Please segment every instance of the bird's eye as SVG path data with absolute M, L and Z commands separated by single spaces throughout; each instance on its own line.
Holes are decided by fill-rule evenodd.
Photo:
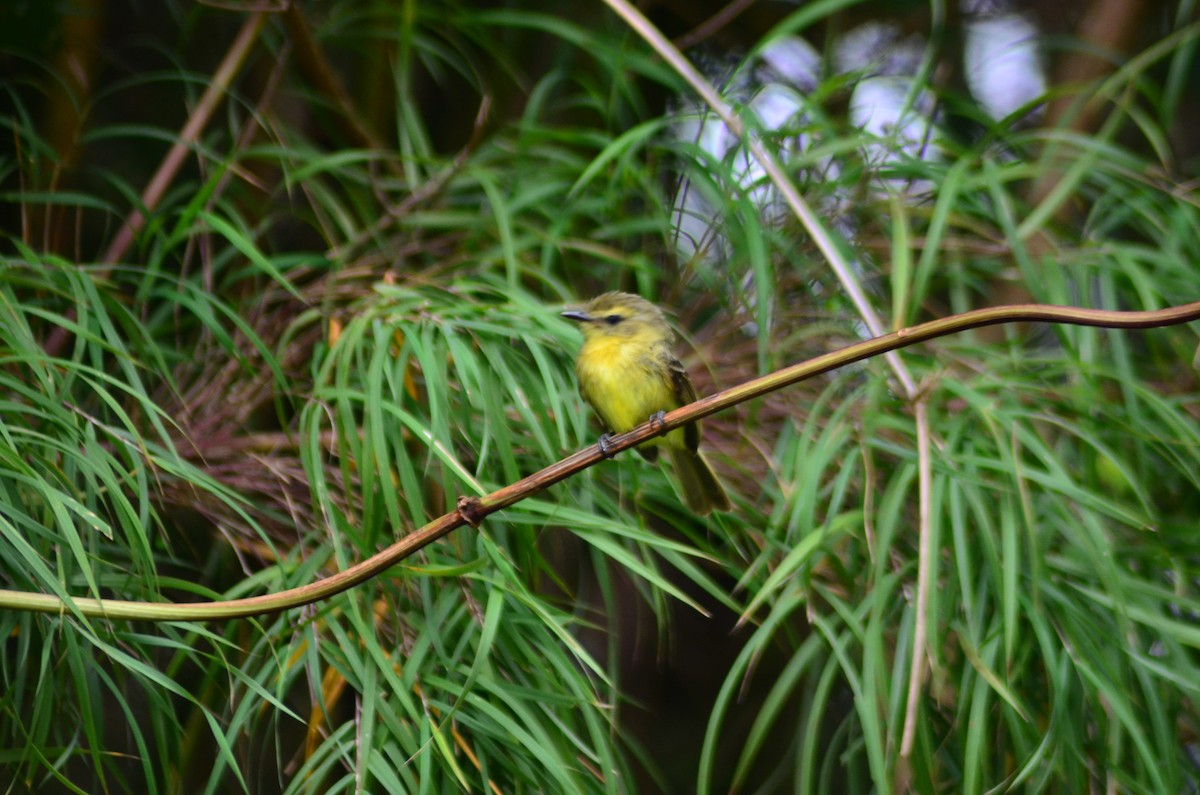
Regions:
M 618 314 L 611 314 L 605 318 L 605 322 L 606 322 L 610 325 L 615 325 L 622 321 L 623 317 Z

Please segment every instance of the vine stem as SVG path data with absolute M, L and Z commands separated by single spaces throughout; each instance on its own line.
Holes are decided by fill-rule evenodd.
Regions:
M 667 413 L 660 421 L 644 423 L 631 431 L 609 438 L 606 456 L 596 444 L 484 497 L 460 497 L 458 508 L 425 525 L 374 556 L 328 578 L 277 593 L 233 600 L 187 603 L 143 602 L 0 590 L 0 609 L 6 609 L 122 620 L 171 621 L 224 619 L 268 614 L 317 602 L 343 592 L 381 573 L 421 549 L 466 524 L 477 527 L 486 516 L 525 499 L 617 453 L 690 422 L 838 368 L 862 360 L 940 337 L 974 328 L 1012 322 L 1043 322 L 1124 329 L 1162 327 L 1200 320 L 1200 302 L 1157 310 L 1130 312 L 1031 304 L 985 308 L 943 318 L 848 346 L 749 381 Z

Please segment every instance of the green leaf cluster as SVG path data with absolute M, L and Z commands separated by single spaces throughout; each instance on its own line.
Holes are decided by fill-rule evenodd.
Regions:
M 902 353 L 929 410 L 929 478 L 924 477 L 914 410 L 883 361 L 863 364 L 705 420 L 706 444 L 738 510 L 701 520 L 680 507 L 669 473 L 626 454 L 461 530 L 347 594 L 281 615 L 226 622 L 124 622 L 0 609 L 0 778 L 14 792 L 1187 792 L 1198 785 L 1200 418 L 1193 329 L 1023 328 L 974 332 Z M 145 199 L 155 170 L 217 72 L 213 63 L 247 17 L 211 7 L 168 2 L 139 47 L 115 37 L 93 82 L 80 86 L 41 53 L 10 52 L 0 114 L 13 148 L 0 157 L 0 588 L 150 602 L 232 599 L 298 587 L 363 560 L 470 497 L 507 485 L 594 441 L 598 430 L 574 390 L 575 330 L 557 316 L 562 305 L 607 289 L 634 290 L 671 308 L 696 385 L 705 394 L 862 337 L 862 324 L 800 222 L 760 214 L 754 189 L 730 187 L 738 165 L 669 139 L 663 113 L 683 82 L 604 8 L 371 1 L 309 4 L 266 19 L 232 87 L 156 200 Z M 824 79 L 802 118 L 765 142 L 809 141 L 786 167 L 838 236 L 869 296 L 895 327 L 1008 299 L 1140 310 L 1195 300 L 1200 244 L 1194 153 L 1178 143 L 1195 69 L 1195 31 L 1183 2 L 1147 45 L 1092 89 L 1102 120 L 1092 129 L 985 120 L 948 88 L 941 102 L 959 121 L 935 160 L 892 163 L 887 176 L 937 187 L 916 199 L 884 191 L 843 111 L 851 77 Z M 713 203 L 729 256 L 678 262 L 670 222 L 677 172 Z M 838 2 L 808 4 L 749 43 L 797 32 L 819 43 L 851 14 Z M 922 615 L 915 590 L 923 547 L 933 583 Z M 115 257 L 106 256 L 135 212 L 144 222 Z

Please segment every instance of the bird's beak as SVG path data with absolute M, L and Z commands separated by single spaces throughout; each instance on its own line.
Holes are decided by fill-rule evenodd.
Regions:
M 578 309 L 572 309 L 561 312 L 561 316 L 578 322 L 587 322 L 591 320 L 590 315 L 585 311 Z

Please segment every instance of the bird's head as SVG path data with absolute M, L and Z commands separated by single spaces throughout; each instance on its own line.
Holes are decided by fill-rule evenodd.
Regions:
M 586 339 L 628 337 L 642 337 L 648 334 L 669 342 L 673 334 L 661 310 L 652 303 L 637 295 L 620 292 L 609 292 L 596 297 L 581 306 L 562 312 L 562 316 L 578 322 Z

